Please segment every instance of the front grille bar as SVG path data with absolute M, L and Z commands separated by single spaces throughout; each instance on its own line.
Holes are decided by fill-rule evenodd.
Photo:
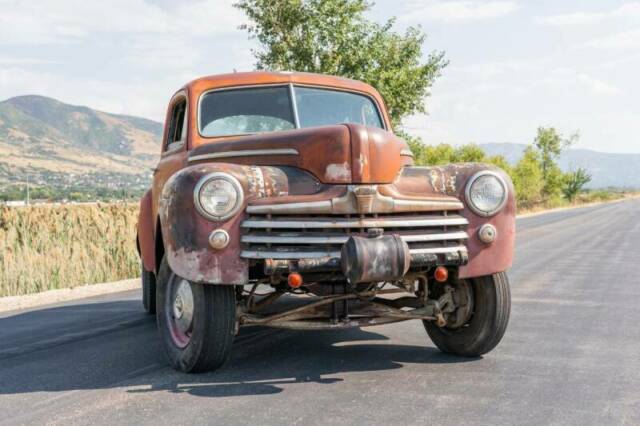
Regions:
M 289 259 L 293 260 L 298 259 L 339 258 L 340 258 L 340 251 L 324 251 L 320 250 L 308 251 L 266 250 L 243 250 L 240 257 L 251 259 Z M 438 254 L 461 253 L 467 253 L 467 248 L 461 244 L 460 246 L 440 247 L 418 248 L 409 250 L 412 255 Z
M 369 228 L 380 227 L 387 228 L 430 227 L 468 225 L 468 221 L 464 218 L 460 216 L 449 216 L 445 218 L 437 218 L 419 219 L 405 218 L 383 219 L 376 218 L 354 219 L 337 219 L 311 220 L 307 219 L 299 220 L 292 220 L 247 219 L 240 225 L 244 228 L 265 228 L 288 229 L 321 229 L 328 228 L 335 229 L 358 228 Z
M 309 236 L 302 234 L 289 233 L 289 234 L 282 233 L 280 234 L 271 234 L 263 235 L 249 234 L 241 236 L 241 242 L 246 243 L 277 244 L 344 244 L 348 239 L 349 235 L 331 236 Z M 452 232 L 448 233 L 440 233 L 409 235 L 399 235 L 405 242 L 429 242 L 440 241 L 465 240 L 469 238 L 466 232 Z

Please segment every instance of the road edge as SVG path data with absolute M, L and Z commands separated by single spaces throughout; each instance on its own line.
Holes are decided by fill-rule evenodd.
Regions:
M 16 296 L 0 297 L 0 313 L 22 310 L 37 307 L 87 298 L 137 289 L 141 287 L 140 278 L 133 278 L 119 281 L 78 286 L 71 288 L 57 289 L 36 293 Z
M 618 203 L 631 200 L 640 198 L 640 195 L 635 195 L 612 200 L 600 201 L 594 202 L 555 208 L 526 213 L 518 214 L 515 217 L 519 219 L 538 216 L 562 211 L 573 210 L 601 205 Z

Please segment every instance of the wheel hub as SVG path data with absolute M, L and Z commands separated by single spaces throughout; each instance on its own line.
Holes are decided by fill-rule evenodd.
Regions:
M 473 292 L 470 283 L 466 280 L 461 280 L 456 283 L 455 287 L 453 287 L 453 299 L 455 307 L 456 307 L 454 312 L 448 315 L 445 327 L 454 329 L 462 327 L 469 319 L 473 311 L 473 303 L 474 305 Z
M 191 330 L 193 319 L 194 306 L 193 295 L 190 283 L 185 280 L 181 280 L 178 284 L 175 293 L 172 305 L 173 315 L 176 327 L 181 332 L 186 334 Z

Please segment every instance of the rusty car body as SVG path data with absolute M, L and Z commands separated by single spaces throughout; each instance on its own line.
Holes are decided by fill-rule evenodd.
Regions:
M 478 356 L 495 348 L 506 328 L 511 303 L 506 272 L 512 261 L 515 232 L 515 197 L 510 178 L 498 168 L 483 164 L 456 164 L 434 167 L 415 167 L 408 143 L 393 134 L 382 96 L 368 84 L 343 78 L 303 73 L 251 72 L 204 77 L 187 84 L 172 97 L 167 110 L 161 157 L 150 189 L 141 200 L 137 242 L 142 261 L 143 301 L 148 311 L 157 315 L 158 326 L 171 364 L 178 370 L 189 372 L 215 369 L 225 361 L 238 327 L 256 325 L 300 329 L 326 329 L 369 326 L 412 319 L 422 320 L 430 337 L 441 350 L 464 356 Z

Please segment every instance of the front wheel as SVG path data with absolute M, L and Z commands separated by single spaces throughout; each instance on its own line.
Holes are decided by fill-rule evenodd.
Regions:
M 460 326 L 452 327 L 446 325 L 442 327 L 431 321 L 423 321 L 426 331 L 434 343 L 441 351 L 461 356 L 474 357 L 482 355 L 489 352 L 496 347 L 505 333 L 509 319 L 511 302 L 510 290 L 507 276 L 505 272 L 476 278 L 468 280 L 469 286 L 465 286 L 470 290 L 473 303 L 473 309 L 467 321 Z
M 174 369 L 188 373 L 211 371 L 217 369 L 228 359 L 235 333 L 235 294 L 233 286 L 210 285 L 193 283 L 180 277 L 173 272 L 164 258 L 158 275 L 157 286 L 157 325 L 170 363 Z

